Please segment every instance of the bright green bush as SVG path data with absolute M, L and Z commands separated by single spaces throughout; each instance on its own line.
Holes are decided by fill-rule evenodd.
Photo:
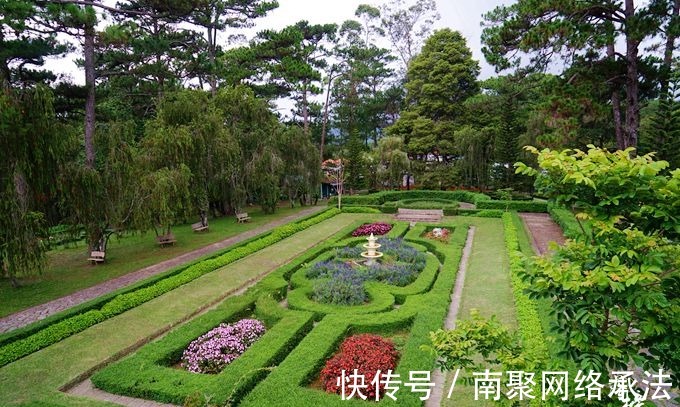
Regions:
M 486 200 L 477 202 L 476 205 L 477 209 L 493 209 L 524 212 L 548 212 L 547 202 L 529 201 L 514 201 Z
M 511 279 L 517 319 L 522 342 L 526 352 L 531 355 L 532 359 L 536 361 L 545 361 L 549 354 L 536 304 L 525 292 L 527 285 L 520 277 L 525 267 L 523 254 L 520 251 L 519 242 L 516 229 L 513 222 L 512 214 L 506 213 L 502 216 L 505 232 L 506 250 L 507 250 L 510 262 Z

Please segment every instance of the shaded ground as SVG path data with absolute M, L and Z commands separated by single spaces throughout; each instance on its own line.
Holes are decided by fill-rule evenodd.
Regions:
M 555 242 L 561 245 L 565 242 L 565 238 L 561 229 L 552 219 L 548 213 L 519 213 L 519 215 L 523 220 L 531 240 L 535 252 L 541 255 L 549 251 L 549 246 L 550 242 Z
M 159 263 L 119 277 L 43 304 L 29 308 L 0 319 L 0 333 L 10 331 L 25 326 L 72 307 L 134 283 L 169 270 L 174 267 L 184 264 L 219 250 L 230 246 L 286 223 L 325 209 L 325 207 L 318 206 L 308 208 L 297 213 L 266 224 L 213 244 L 192 251 Z

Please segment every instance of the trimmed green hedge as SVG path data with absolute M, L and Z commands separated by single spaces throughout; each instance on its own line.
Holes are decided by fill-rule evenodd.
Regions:
M 584 234 L 573 212 L 566 208 L 550 204 L 548 207 L 548 211 L 551 217 L 562 229 L 565 236 L 573 239 Z M 588 233 L 590 233 L 590 227 L 587 222 L 583 222 L 583 229 Z
M 490 200 L 480 201 L 476 204 L 477 209 L 493 209 L 524 212 L 548 212 L 547 202 L 529 201 L 512 201 Z
M 487 195 L 466 191 L 444 191 L 422 190 L 413 190 L 409 191 L 386 191 L 365 195 L 342 196 L 342 204 L 350 206 L 383 205 L 387 202 L 406 200 L 419 200 L 438 199 L 456 202 L 466 202 L 475 204 L 478 201 L 487 200 L 491 199 Z M 337 196 L 329 198 L 329 205 L 337 204 Z
M 329 209 L 311 218 L 279 227 L 267 235 L 231 249 L 216 257 L 189 266 L 180 272 L 134 291 L 121 294 L 106 303 L 98 310 L 94 309 L 78 315 L 73 316 L 50 325 L 26 337 L 4 345 L 0 349 L 0 367 L 5 365 L 84 330 L 98 323 L 135 307 L 172 290 L 201 276 L 258 251 L 324 220 L 331 218 L 340 212 L 336 209 Z
M 286 405 L 332 406 L 365 405 L 365 402 L 354 400 L 342 401 L 340 397 L 308 387 L 344 338 L 355 333 L 371 332 L 386 335 L 396 332 L 409 331 L 396 372 L 406 381 L 410 370 L 431 370 L 434 366 L 434 355 L 419 348 L 429 341 L 429 332 L 441 327 L 446 314 L 467 231 L 467 226 L 446 225 L 454 230 L 449 244 L 421 239 L 424 225 L 409 228 L 407 223 L 397 221 L 388 235 L 392 237 L 401 236 L 416 248 L 433 252 L 437 256 L 429 255 L 426 268 L 415 282 L 405 287 L 394 287 L 378 284 L 391 297 L 402 297 L 403 305 L 390 307 L 383 312 L 359 315 L 352 313 L 329 313 L 312 326 L 314 308 L 310 312 L 293 310 L 280 303 L 298 272 L 311 262 L 328 255 L 330 250 L 343 244 L 360 242 L 363 238 L 346 238 L 361 222 L 355 222 L 334 235 L 324 245 L 310 250 L 290 263 L 271 273 L 240 296 L 230 297 L 214 310 L 172 331 L 161 340 L 145 345 L 136 353 L 103 369 L 91 378 L 96 386 L 111 392 L 181 404 L 190 396 L 209 397 L 211 402 L 220 405 L 227 403 L 249 406 Z M 193 374 L 172 367 L 188 343 L 223 321 L 231 321 L 244 316 L 253 316 L 265 322 L 269 331 L 239 358 L 218 375 Z M 419 395 L 404 389 L 399 390 L 397 403 L 385 399 L 381 402 L 389 405 L 422 406 Z M 442 259 L 441 267 L 436 259 Z
M 527 286 L 520 276 L 525 267 L 524 257 L 520 250 L 518 237 L 511 213 L 505 213 L 502 218 L 504 226 L 506 248 L 509 258 L 511 278 L 516 314 L 520 333 L 525 351 L 531 355 L 533 360 L 539 361 L 539 363 L 544 364 L 549 356 L 548 348 L 546 342 L 539 315 L 536 302 L 525 293 Z

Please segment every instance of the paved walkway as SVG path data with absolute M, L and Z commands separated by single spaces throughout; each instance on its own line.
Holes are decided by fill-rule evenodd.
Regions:
M 0 333 L 6 332 L 20 328 L 77 305 L 158 274 L 162 273 L 175 267 L 192 261 L 206 255 L 233 245 L 279 226 L 320 211 L 326 208 L 325 206 L 315 206 L 303 210 L 295 214 L 271 222 L 264 225 L 220 241 L 156 264 L 102 283 L 43 304 L 32 307 L 0 319 Z
M 110 402 L 124 406 L 133 407 L 175 407 L 174 404 L 161 403 L 154 401 L 118 395 L 106 392 L 95 388 L 90 379 L 87 379 L 70 390 L 69 393 L 76 395 L 90 398 Z
M 519 215 L 523 220 L 530 237 L 534 251 L 540 255 L 542 255 L 549 251 L 549 242 L 555 242 L 561 245 L 565 242 L 565 238 L 561 229 L 552 219 L 549 214 L 543 213 L 520 213 Z

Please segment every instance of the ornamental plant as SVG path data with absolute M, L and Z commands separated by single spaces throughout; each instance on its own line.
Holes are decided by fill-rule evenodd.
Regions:
M 233 324 L 222 324 L 191 342 L 183 353 L 181 360 L 182 367 L 193 373 L 218 373 L 237 358 L 258 339 L 265 333 L 265 325 L 257 319 L 243 319 Z
M 425 237 L 429 239 L 440 241 L 444 243 L 448 243 L 449 239 L 450 233 L 449 229 L 445 228 L 435 228 L 424 234 Z
M 371 234 L 376 235 L 383 235 L 387 233 L 392 229 L 392 226 L 393 225 L 381 222 L 375 222 L 377 223 L 366 224 L 362 225 L 352 232 L 352 236 L 356 237 L 361 236 L 367 236 Z
M 396 368 L 399 354 L 394 345 L 391 341 L 374 334 L 361 334 L 348 337 L 340 346 L 339 352 L 328 361 L 321 372 L 321 378 L 326 392 L 331 393 L 341 394 L 342 388 L 340 381 L 343 375 L 347 377 L 356 369 L 358 374 L 364 376 L 367 387 L 361 391 L 368 399 L 376 399 L 376 395 L 384 395 L 384 386 L 372 381 L 378 372 L 385 373 Z

